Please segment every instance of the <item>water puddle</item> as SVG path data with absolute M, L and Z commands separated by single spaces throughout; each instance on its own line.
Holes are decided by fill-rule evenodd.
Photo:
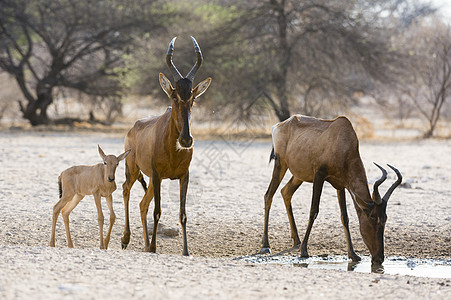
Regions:
M 422 259 L 399 257 L 386 257 L 382 266 L 372 266 L 370 257 L 362 257 L 362 261 L 357 263 L 352 262 L 345 256 L 331 256 L 303 258 L 294 256 L 276 255 L 262 255 L 259 254 L 255 255 L 239 257 L 236 259 L 242 261 L 257 264 L 267 264 L 290 265 L 296 267 L 300 267 L 312 269 L 336 270 L 351 271 L 366 273 L 374 272 L 374 273 L 398 275 L 407 275 L 420 277 L 441 278 L 451 278 L 451 260 L 429 259 Z

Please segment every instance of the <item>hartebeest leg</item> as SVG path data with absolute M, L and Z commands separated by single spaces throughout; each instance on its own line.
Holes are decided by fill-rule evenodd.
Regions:
M 341 212 L 341 220 L 344 228 L 347 245 L 347 247 L 348 257 L 352 259 L 352 261 L 357 262 L 361 260 L 361 259 L 355 252 L 352 244 L 351 237 L 348 224 L 349 224 L 349 221 L 347 212 L 346 203 L 345 190 L 343 189 L 341 190 L 337 190 L 337 195 Z
M 140 212 L 143 229 L 144 240 L 145 244 L 145 250 L 146 252 L 150 252 L 150 247 L 147 222 L 147 217 L 149 205 L 153 197 L 154 196 L 152 183 L 151 182 L 148 188 L 147 188 L 144 196 L 139 205 L 140 207 Z
M 130 191 L 134 183 L 138 177 L 140 173 L 138 168 L 133 163 L 129 163 L 134 167 L 130 167 L 128 162 L 132 162 L 134 158 L 134 155 L 128 155 L 126 159 L 125 166 L 125 173 L 126 179 L 122 186 L 123 188 L 123 198 L 124 202 L 125 220 L 124 231 L 123 235 L 121 239 L 121 243 L 122 249 L 126 249 L 129 243 L 130 239 L 130 233 L 131 235 L 129 224 L 129 205 Z
M 152 174 L 152 182 L 155 202 L 154 213 L 154 221 L 153 232 L 150 247 L 150 252 L 156 253 L 156 241 L 158 225 L 161 214 L 161 197 L 160 193 L 161 185 L 161 179 L 158 173 L 154 170 Z
M 69 248 L 73 248 L 74 246 L 71 237 L 69 225 L 69 216 L 71 212 L 85 196 L 77 194 L 73 196 L 72 200 L 68 203 L 62 208 L 61 212 L 65 227 L 66 232 L 67 244 Z
M 284 200 L 285 205 L 289 221 L 290 222 L 291 236 L 293 240 L 293 246 L 297 246 L 301 244 L 298 234 L 292 209 L 291 200 L 292 200 L 292 196 L 302 183 L 303 182 L 297 179 L 293 176 L 286 185 L 282 188 L 281 193 Z
M 270 253 L 270 247 L 268 237 L 269 215 L 273 197 L 283 178 L 287 170 L 287 166 L 281 164 L 279 156 L 276 154 L 273 172 L 271 181 L 267 191 L 264 197 L 265 203 L 265 212 L 264 227 L 264 231 L 262 239 L 262 248 L 259 253 Z
M 313 190 L 312 201 L 310 211 L 309 220 L 306 232 L 303 240 L 301 246 L 301 257 L 309 257 L 307 249 L 308 239 L 314 222 L 319 212 L 319 208 L 320 198 L 322 191 L 323 186 L 325 179 L 325 175 L 319 170 L 315 175 L 313 183 Z
M 142 173 L 140 171 L 137 179 L 141 184 L 145 192 L 147 191 L 147 185 L 145 181 Z
M 108 206 L 110 214 L 110 221 L 108 230 L 107 235 L 105 238 L 104 243 L 105 249 L 107 249 L 109 244 L 112 228 L 115 222 L 116 216 L 113 209 L 113 200 L 112 195 L 106 197 L 107 206 Z
M 100 249 L 105 249 L 104 242 L 103 234 L 104 216 L 102 211 L 101 202 L 101 196 L 97 194 L 94 194 L 95 203 L 98 215 L 98 221 L 100 240 L 100 246 L 99 244 Z
M 71 201 L 74 196 L 75 195 L 71 195 L 63 194 L 59 201 L 55 204 L 53 208 L 52 225 L 50 244 L 51 247 L 55 247 L 55 239 L 56 225 L 58 217 L 62 209 Z
M 186 214 L 185 208 L 187 192 L 188 188 L 189 178 L 189 172 L 188 172 L 181 178 L 180 179 L 180 208 L 179 217 L 182 228 L 183 240 L 183 255 L 187 256 L 189 255 L 187 243 L 186 226 L 187 219 Z

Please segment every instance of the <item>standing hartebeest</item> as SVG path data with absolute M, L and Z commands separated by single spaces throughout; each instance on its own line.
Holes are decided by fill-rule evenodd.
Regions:
M 59 192 L 60 200 L 53 206 L 52 227 L 50 243 L 51 248 L 55 246 L 55 234 L 57 219 L 61 211 L 65 227 L 68 247 L 73 249 L 73 243 L 71 237 L 69 226 L 69 216 L 72 211 L 86 195 L 93 195 L 98 213 L 98 222 L 100 234 L 100 249 L 107 249 L 109 242 L 112 229 L 116 217 L 113 208 L 113 204 L 112 193 L 116 190 L 115 173 L 118 163 L 128 155 L 129 151 L 127 151 L 118 156 L 105 154 L 98 144 L 98 152 L 104 162 L 94 165 L 79 165 L 71 167 L 63 171 L 58 178 Z M 104 241 L 103 237 L 103 228 L 104 218 L 101 206 L 101 197 L 105 197 L 110 213 L 110 222 L 107 235 Z
M 373 263 L 380 264 L 384 261 L 384 230 L 386 219 L 386 208 L 388 199 L 394 190 L 402 182 L 402 176 L 397 169 L 389 165 L 395 172 L 398 178 L 381 199 L 378 187 L 387 178 L 387 173 L 383 168 L 376 164 L 382 171 L 382 177 L 375 182 L 372 198 L 370 193 L 364 167 L 360 157 L 358 139 L 350 121 L 345 117 L 339 117 L 333 120 L 323 120 L 305 116 L 295 115 L 283 122 L 274 125 L 272 129 L 273 149 L 270 160 L 275 159 L 275 163 L 272 178 L 265 196 L 265 215 L 264 232 L 262 242 L 262 253 L 269 252 L 268 230 L 269 214 L 273 196 L 288 168 L 293 176 L 281 191 L 289 219 L 294 247 L 301 244 L 301 256 L 308 257 L 307 244 L 313 223 L 319 211 L 319 203 L 324 181 L 328 182 L 336 189 L 347 243 L 348 256 L 354 261 L 359 261 L 360 257 L 354 252 L 349 231 L 345 195 L 345 188 L 350 192 L 359 219 L 361 235 L 371 254 Z M 293 194 L 304 181 L 313 183 L 313 193 L 308 225 L 302 245 L 300 242 L 292 210 L 291 201 Z
M 203 94 L 211 84 L 211 78 L 202 81 L 193 90 L 192 86 L 195 74 L 203 60 L 201 51 L 195 39 L 191 36 L 197 57 L 196 63 L 184 79 L 172 62 L 175 38 L 170 43 L 167 51 L 166 60 L 174 79 L 175 89 L 168 79 L 160 72 L 159 77 L 160 85 L 172 102 L 172 106 L 167 109 L 165 113 L 160 116 L 138 120 L 125 138 L 125 149 L 132 150 L 126 159 L 125 174 L 127 179 L 123 185 L 123 194 L 125 210 L 125 227 L 123 236 L 121 240 L 123 250 L 127 247 L 130 239 L 129 216 L 129 204 L 130 190 L 134 182 L 138 179 L 143 186 L 146 192 L 140 204 L 140 211 L 144 234 L 145 246 L 146 251 L 155 252 L 157 229 L 161 213 L 160 194 L 161 179 L 180 179 L 180 212 L 179 216 L 183 235 L 183 255 L 189 255 L 188 250 L 186 232 L 186 224 L 187 220 L 185 210 L 186 197 L 189 179 L 189 168 L 193 152 L 193 139 L 190 132 L 190 118 L 193 104 L 196 98 Z M 149 204 L 154 196 L 155 200 L 153 234 L 150 246 L 147 228 L 147 215 Z M 147 188 L 142 173 L 150 177 L 149 188 Z

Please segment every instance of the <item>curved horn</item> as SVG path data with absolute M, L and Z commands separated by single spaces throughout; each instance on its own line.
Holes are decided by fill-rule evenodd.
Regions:
M 169 68 L 173 76 L 175 82 L 183 78 L 180 73 L 175 66 L 172 61 L 172 58 L 174 49 L 174 45 L 176 38 L 177 37 L 174 37 L 169 44 L 169 45 L 166 56 L 166 61 Z
M 387 164 L 396 174 L 397 175 L 397 179 L 395 183 L 394 182 L 390 188 L 389 188 L 385 194 L 382 199 L 383 201 L 387 202 L 392 193 L 396 187 L 397 187 L 401 184 L 402 180 L 402 176 L 399 170 L 392 166 L 388 164 Z
M 376 163 L 372 162 L 382 171 L 382 175 L 381 178 L 377 180 L 374 184 L 372 197 L 374 202 L 379 205 L 382 203 L 382 199 L 381 197 L 378 189 L 381 184 L 385 181 L 387 177 L 387 173 L 386 170 Z
M 197 58 L 197 60 L 195 64 L 186 76 L 186 78 L 193 82 L 195 74 L 201 65 L 201 64 L 203 60 L 202 54 L 200 48 L 197 43 L 196 39 L 192 36 L 191 37 L 191 38 L 193 42 Z

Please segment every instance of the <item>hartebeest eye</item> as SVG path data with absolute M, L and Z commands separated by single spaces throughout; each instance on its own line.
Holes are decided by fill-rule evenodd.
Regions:
M 104 161 L 104 165 L 107 165 L 107 163 L 108 162 Z

